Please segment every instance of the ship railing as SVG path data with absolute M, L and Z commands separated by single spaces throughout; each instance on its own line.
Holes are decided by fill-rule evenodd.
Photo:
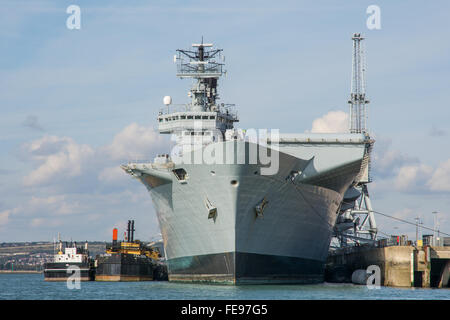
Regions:
M 128 160 L 128 165 L 132 167 L 133 169 L 133 165 L 142 165 L 143 170 L 150 169 L 159 169 L 170 168 L 174 166 L 173 162 L 169 160 L 169 161 L 162 163 L 155 163 L 154 160 L 149 160 L 137 159 L 135 160 Z
M 394 239 L 388 238 L 383 238 L 376 241 L 376 242 L 372 244 L 368 243 L 364 243 L 356 245 L 352 245 L 345 247 L 340 247 L 333 249 L 335 250 L 330 250 L 329 254 L 331 255 L 348 254 L 355 252 L 359 252 L 362 250 L 369 250 L 375 248 L 381 248 L 394 246 L 411 245 L 411 241 L 408 241 L 398 242 Z
M 235 119 L 237 119 L 238 114 L 236 109 L 235 104 L 222 104 L 218 106 L 218 110 L 220 113 L 229 115 Z
M 160 108 L 159 111 L 158 115 L 165 115 L 174 113 L 179 112 L 187 112 L 192 110 L 189 110 L 189 104 L 170 104 L 172 105 L 165 106 Z M 235 105 L 236 104 L 222 104 L 215 106 L 213 110 L 211 111 L 217 112 L 228 115 L 234 118 L 235 119 L 237 119 L 238 115 Z
M 159 111 L 159 115 L 175 113 L 176 112 L 184 112 L 189 111 L 188 108 L 189 105 L 187 104 L 172 104 L 164 107 L 161 107 Z
M 153 160 L 147 159 L 128 159 L 127 161 L 130 165 L 130 163 L 139 164 L 146 164 L 151 165 L 149 164 L 153 163 Z

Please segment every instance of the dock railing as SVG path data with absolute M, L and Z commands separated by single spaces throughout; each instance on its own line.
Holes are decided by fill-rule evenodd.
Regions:
M 329 254 L 332 255 L 342 254 L 346 254 L 354 252 L 361 252 L 361 250 L 369 250 L 375 248 L 381 248 L 395 246 L 412 246 L 413 242 L 409 240 L 404 235 L 403 237 L 399 236 L 400 237 L 383 238 L 378 240 L 372 244 L 366 243 L 344 247 L 339 248 L 332 250 L 330 250 Z

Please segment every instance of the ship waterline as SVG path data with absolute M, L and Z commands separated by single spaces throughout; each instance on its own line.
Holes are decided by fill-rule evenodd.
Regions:
M 323 282 L 323 262 L 303 258 L 236 252 L 230 252 L 228 253 L 222 253 L 190 257 L 183 257 L 174 259 L 170 262 L 171 266 L 171 274 L 168 280 L 176 282 L 200 282 L 241 285 L 242 284 L 306 284 Z

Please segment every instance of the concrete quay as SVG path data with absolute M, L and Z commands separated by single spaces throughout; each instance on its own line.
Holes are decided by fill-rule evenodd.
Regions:
M 375 247 L 367 247 L 365 246 L 340 249 L 330 253 L 327 263 L 325 277 L 325 281 L 332 282 L 351 282 L 351 276 L 354 271 L 362 269 L 366 270 L 370 265 L 377 265 L 380 269 L 380 285 L 386 286 L 399 287 L 447 288 L 450 286 L 449 282 L 450 272 L 450 247 L 416 246 L 406 245 L 397 246 Z

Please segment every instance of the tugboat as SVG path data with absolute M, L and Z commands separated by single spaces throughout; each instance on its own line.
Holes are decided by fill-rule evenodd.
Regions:
M 145 246 L 140 240 L 134 240 L 134 220 L 129 220 L 125 241 L 117 241 L 118 229 L 114 227 L 112 243 L 106 245 L 106 253 L 102 255 L 97 255 L 95 264 L 96 268 L 95 281 L 145 281 L 158 280 L 159 277 L 153 275 L 155 271 L 160 269 L 160 265 L 157 260 L 160 258 L 160 254 L 155 250 Z
M 80 272 L 80 281 L 93 281 L 95 277 L 95 273 L 94 260 L 89 255 L 87 240 L 83 246 L 77 246 L 76 242 L 64 245 L 64 254 L 63 251 L 63 244 L 60 239 L 58 246 L 58 252 L 54 256 L 54 261 L 45 264 L 44 273 L 44 281 L 65 281 L 74 274 L 76 269 L 71 267 L 78 267 Z

